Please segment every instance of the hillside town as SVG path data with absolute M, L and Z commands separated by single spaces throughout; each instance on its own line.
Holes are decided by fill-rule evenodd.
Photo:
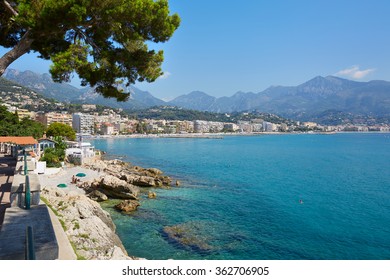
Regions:
M 313 122 L 309 122 L 289 121 L 285 123 L 273 123 L 260 118 L 256 118 L 244 121 L 240 120 L 236 122 L 223 122 L 199 120 L 176 120 L 154 119 L 137 119 L 121 114 L 120 109 L 106 109 L 99 113 L 94 112 L 97 106 L 93 104 L 86 104 L 82 105 L 82 112 L 76 112 L 71 114 L 65 111 L 59 112 L 54 112 L 30 111 L 26 109 L 20 109 L 14 105 L 22 105 L 25 103 L 15 102 L 12 102 L 0 104 L 6 106 L 8 111 L 13 113 L 17 112 L 19 118 L 29 118 L 41 122 L 46 128 L 53 123 L 62 123 L 71 126 L 77 133 L 85 135 L 119 135 L 142 134 L 180 134 L 203 133 L 251 133 L 274 132 L 331 132 L 348 131 L 365 132 L 372 131 L 385 132 L 390 130 L 390 128 L 387 124 L 370 126 L 363 124 L 359 125 L 351 124 L 332 126 L 323 125 Z M 20 96 L 24 102 L 34 106 L 32 99 L 27 96 Z M 61 103 L 56 104 L 61 106 Z
M 243 112 L 240 118 L 231 118 L 229 114 L 225 114 L 224 121 L 213 121 L 202 119 L 200 115 L 198 119 L 177 120 L 170 118 L 153 118 L 133 116 L 122 110 L 90 104 L 70 104 L 73 106 L 71 112 L 68 104 L 41 96 L 35 92 L 24 87 L 9 83 L 0 89 L 1 105 L 6 106 L 8 111 L 12 113 L 17 112 L 19 119 L 26 118 L 38 121 L 46 127 L 55 122 L 70 125 L 78 134 L 89 135 L 106 135 L 111 136 L 116 135 L 153 134 L 157 135 L 166 134 L 223 133 L 242 133 L 303 132 L 334 132 L 347 131 L 364 132 L 373 131 L 386 132 L 390 130 L 388 122 L 381 123 L 374 119 L 353 117 L 341 119 L 338 125 L 326 125 L 312 121 L 295 121 L 281 118 L 275 119 L 266 118 Z M 343 118 L 339 115 L 334 118 Z

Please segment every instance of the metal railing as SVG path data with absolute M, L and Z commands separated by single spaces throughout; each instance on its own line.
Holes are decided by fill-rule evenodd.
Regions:
M 33 227 L 31 226 L 27 226 L 26 231 L 26 238 L 25 255 L 25 259 L 28 260 L 34 260 L 36 259 L 35 252 L 34 236 L 33 231 Z
M 24 163 L 24 175 L 27 175 L 28 171 L 27 164 L 27 157 L 26 152 L 23 148 Z
M 28 174 L 27 159 L 27 155 L 25 149 L 23 149 L 24 162 L 24 166 L 25 184 L 25 209 L 30 209 L 31 205 L 31 195 L 30 182 Z
M 31 195 L 30 182 L 29 177 L 27 174 L 25 177 L 25 209 L 30 209 L 31 205 Z

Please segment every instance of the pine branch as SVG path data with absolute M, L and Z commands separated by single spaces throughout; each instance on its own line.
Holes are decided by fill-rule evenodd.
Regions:
M 14 16 L 18 16 L 19 14 L 10 4 L 8 1 L 4 0 L 3 1 L 3 2 L 5 6 Z

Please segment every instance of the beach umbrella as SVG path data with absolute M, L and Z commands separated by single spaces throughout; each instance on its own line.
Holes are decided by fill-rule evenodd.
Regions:
M 78 173 L 77 172 L 76 177 L 84 177 L 87 175 L 84 173 Z

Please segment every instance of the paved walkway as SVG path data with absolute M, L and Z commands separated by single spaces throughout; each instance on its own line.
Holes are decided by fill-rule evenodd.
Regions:
M 10 192 L 14 174 L 14 172 L 16 164 L 16 159 L 13 158 L 4 154 L 0 153 L 0 229 L 3 222 L 6 208 L 10 207 Z
M 0 153 L 0 229 L 4 220 L 4 216 L 6 209 L 10 207 L 10 193 L 13 180 L 16 163 L 16 159 L 6 155 Z M 75 260 L 76 256 L 64 231 L 58 219 L 50 209 L 48 209 L 53 226 L 56 238 L 58 243 L 59 249 L 59 253 L 58 260 Z

